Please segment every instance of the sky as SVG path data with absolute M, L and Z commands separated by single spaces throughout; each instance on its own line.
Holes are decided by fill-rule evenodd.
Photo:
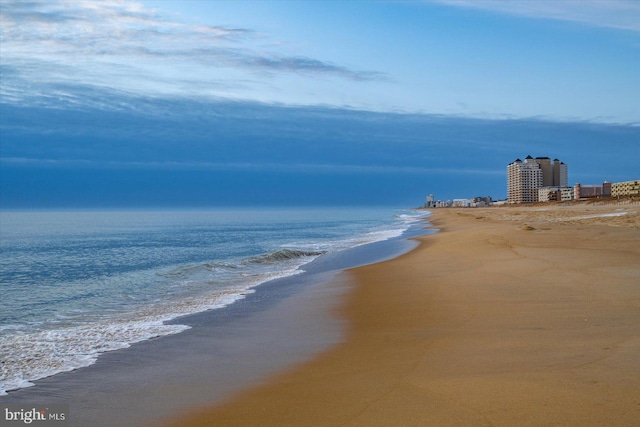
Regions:
M 506 164 L 528 155 L 556 157 L 568 164 L 569 182 L 595 183 L 640 179 L 640 2 L 635 0 L 527 1 L 468 0 L 362 1 L 37 1 L 0 1 L 0 208 L 181 207 L 256 205 L 371 205 L 418 206 L 430 192 L 442 200 L 489 195 L 498 200 L 506 196 Z

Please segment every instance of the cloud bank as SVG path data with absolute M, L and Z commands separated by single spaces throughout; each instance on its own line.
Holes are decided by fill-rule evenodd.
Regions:
M 487 120 L 434 115 L 381 113 L 318 107 L 294 107 L 245 102 L 216 102 L 188 99 L 129 98 L 95 90 L 89 95 L 96 107 L 75 104 L 73 97 L 55 107 L 0 104 L 0 131 L 3 135 L 0 156 L 0 206 L 5 208 L 91 206 L 131 207 L 150 206 L 197 206 L 259 204 L 351 204 L 413 206 L 420 204 L 426 194 L 434 193 L 441 199 L 481 195 L 504 196 L 506 167 L 515 157 L 549 155 L 568 163 L 571 182 L 593 183 L 633 179 L 638 170 L 635 157 L 619 155 L 636 149 L 640 127 L 588 123 L 568 123 L 537 120 Z M 101 102 L 109 102 L 117 108 L 105 109 Z

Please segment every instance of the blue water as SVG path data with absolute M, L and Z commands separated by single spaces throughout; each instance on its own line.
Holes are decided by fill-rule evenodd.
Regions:
M 10 390 L 30 386 L 34 380 L 94 363 L 100 353 L 126 347 L 135 342 L 184 331 L 189 326 L 177 324 L 165 325 L 165 321 L 187 314 L 223 307 L 254 291 L 255 286 L 272 279 L 302 273 L 306 264 L 322 254 L 398 236 L 419 218 L 417 213 L 384 209 L 219 209 L 207 211 L 178 211 L 0 212 L 0 366 L 0 395 Z

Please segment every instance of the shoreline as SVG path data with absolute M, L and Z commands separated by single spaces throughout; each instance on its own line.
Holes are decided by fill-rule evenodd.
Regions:
M 342 340 L 344 335 L 344 321 L 331 315 L 352 283 L 343 270 L 349 267 L 382 261 L 409 250 L 415 245 L 405 237 L 426 232 L 413 226 L 401 236 L 323 255 L 303 267 L 303 273 L 269 281 L 254 288 L 254 292 L 225 307 L 179 317 L 166 323 L 185 324 L 192 328 L 180 333 L 139 342 L 122 349 L 103 353 L 93 365 L 58 374 L 35 381 L 35 386 L 17 390 L 0 397 L 0 404 L 62 403 L 70 405 L 70 426 L 156 425 L 160 420 L 186 408 L 226 399 L 231 394 L 263 382 L 268 377 L 303 362 L 324 351 Z
M 3 232 L 7 233 L 6 271 L 0 285 L 8 303 L 0 329 L 0 351 L 3 362 L 0 374 L 0 397 L 20 389 L 30 387 L 36 381 L 92 365 L 101 354 L 126 348 L 133 344 L 181 332 L 190 326 L 179 323 L 191 315 L 225 307 L 253 292 L 256 288 L 276 279 L 301 274 L 315 257 L 366 243 L 397 237 L 420 215 L 407 215 L 391 209 L 367 211 L 332 208 L 316 212 L 304 207 L 283 211 L 262 208 L 238 210 L 141 211 L 132 217 L 123 211 L 70 211 L 64 214 L 41 211 L 2 215 Z M 200 239 L 185 236 L 194 232 L 194 224 L 207 225 L 207 234 L 196 232 Z M 270 226 L 255 229 L 255 234 L 237 225 L 256 223 Z M 292 220 L 312 227 L 296 227 L 300 232 L 285 229 Z M 164 245 L 172 249 L 166 258 L 155 249 Z M 41 297 L 33 304 L 27 303 L 33 291 Z M 367 218 L 367 226 L 358 226 L 357 217 Z M 93 256 L 84 257 L 77 254 L 91 252 L 94 245 L 97 249 Z M 72 240 L 68 251 L 66 243 L 47 244 L 53 242 Z M 32 245 L 26 253 L 20 250 L 22 245 Z M 83 237 L 95 233 L 95 242 Z M 252 246 L 247 239 L 262 242 Z M 164 240 L 170 231 L 173 241 Z M 330 221 L 322 225 L 321 216 Z M 138 242 L 129 246 L 128 238 Z M 49 224 L 40 229 L 35 224 Z M 338 222 L 341 228 L 331 229 Z M 183 239 L 176 247 L 176 239 Z
M 640 402 L 636 396 L 640 381 L 640 338 L 637 333 L 640 314 L 640 222 L 635 207 L 581 205 L 540 209 L 521 207 L 435 210 L 429 220 L 440 232 L 418 238 L 420 247 L 393 260 L 348 270 L 354 284 L 338 311 L 348 321 L 346 340 L 308 362 L 270 378 L 265 384 L 250 388 L 222 404 L 200 407 L 168 417 L 166 425 L 185 426 L 224 425 L 577 425 L 631 425 L 640 419 Z

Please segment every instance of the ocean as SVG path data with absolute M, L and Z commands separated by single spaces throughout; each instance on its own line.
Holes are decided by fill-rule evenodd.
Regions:
M 101 353 L 128 347 L 134 343 L 157 337 L 179 333 L 190 327 L 179 322 L 165 322 L 186 315 L 224 307 L 253 292 L 257 286 L 273 279 L 301 274 L 307 264 L 319 257 L 362 245 L 398 237 L 418 222 L 423 213 L 385 208 L 295 208 L 279 209 L 248 209 L 116 211 L 0 211 L 0 395 L 12 390 L 32 386 L 35 380 L 93 364 Z

